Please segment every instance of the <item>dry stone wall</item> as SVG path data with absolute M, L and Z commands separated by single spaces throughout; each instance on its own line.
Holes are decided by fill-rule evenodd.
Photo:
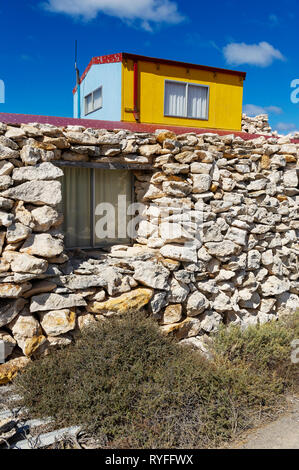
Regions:
M 278 133 L 273 131 L 269 123 L 269 118 L 267 114 L 262 114 L 252 117 L 245 114 L 243 114 L 242 117 L 242 130 L 243 132 L 247 132 L 251 134 L 259 134 L 270 136 L 274 135 L 272 136 L 278 135 Z
M 261 114 L 253 117 L 246 115 L 244 112 L 242 115 L 242 131 L 251 134 L 256 134 L 269 136 L 276 137 L 284 137 L 281 135 L 279 135 L 277 131 L 273 131 L 269 123 L 269 118 L 268 114 Z M 299 139 L 299 132 L 296 131 L 288 134 L 288 138 Z
M 153 134 L 135 134 L 125 130 L 106 131 L 73 126 L 58 128 L 51 125 L 34 123 L 12 127 L 0 123 L 0 339 L 5 345 L 6 364 L 0 366 L 0 383 L 9 380 L 17 369 L 36 356 L 47 353 L 50 349 L 70 344 L 84 326 L 96 321 L 108 321 L 112 314 L 124 314 L 132 308 L 146 308 L 156 318 L 164 334 L 174 334 L 184 343 L 190 343 L 204 351 L 206 337 L 223 323 L 247 325 L 266 322 L 298 308 L 298 198 L 298 167 L 299 145 L 285 138 L 259 136 L 251 141 L 232 134 L 221 136 L 213 133 L 176 135 L 169 131 L 160 130 Z M 56 161 L 81 162 L 106 162 L 134 165 L 136 200 L 144 205 L 143 214 L 134 243 L 130 246 L 115 245 L 108 251 L 65 251 L 62 225 L 63 217 L 59 210 L 63 170 Z

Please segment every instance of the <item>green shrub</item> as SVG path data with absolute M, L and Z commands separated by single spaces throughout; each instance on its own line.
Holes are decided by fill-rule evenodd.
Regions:
M 112 318 L 91 328 L 86 329 L 76 344 L 34 362 L 16 379 L 16 386 L 23 399 L 23 405 L 29 409 L 30 416 L 35 417 L 53 416 L 56 427 L 80 424 L 98 438 L 101 447 L 125 448 L 195 448 L 213 447 L 233 437 L 237 433 L 254 425 L 261 413 L 274 411 L 277 398 L 285 390 L 287 383 L 283 376 L 270 374 L 268 367 L 272 367 L 271 351 L 279 351 L 279 347 L 287 348 L 288 334 L 276 335 L 277 347 L 272 346 L 271 327 L 267 334 L 261 334 L 262 328 L 243 333 L 236 329 L 221 332 L 215 339 L 217 353 L 213 361 L 207 361 L 197 352 L 187 347 L 179 346 L 174 339 L 161 336 L 156 324 L 143 313 L 133 313 L 123 318 Z M 254 347 L 263 353 L 260 360 L 254 356 Z M 291 360 L 284 355 L 284 360 Z
M 228 328 L 222 327 L 214 337 L 214 348 L 217 354 L 223 356 L 233 363 L 239 362 L 243 360 L 254 370 L 275 375 L 280 378 L 285 382 L 291 384 L 298 379 L 298 366 L 291 363 L 291 340 L 299 338 L 299 313 L 282 317 L 277 321 L 268 322 L 262 325 L 251 326 L 243 331 L 239 326 L 232 326 Z

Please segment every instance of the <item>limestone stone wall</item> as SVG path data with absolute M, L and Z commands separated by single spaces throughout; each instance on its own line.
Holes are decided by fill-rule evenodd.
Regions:
M 205 350 L 205 338 L 223 323 L 238 323 L 245 327 L 249 324 L 268 321 L 295 310 L 298 305 L 298 199 L 298 167 L 299 145 L 285 138 L 259 136 L 253 140 L 243 140 L 240 136 L 193 133 L 176 135 L 169 131 L 158 131 L 154 134 L 135 134 L 125 130 L 106 131 L 73 126 L 58 128 L 50 124 L 34 124 L 14 126 L 0 125 L 0 340 L 4 341 L 7 364 L 1 366 L 0 381 L 5 382 L 27 361 L 56 347 L 70 344 L 85 325 L 97 321 L 108 321 L 112 314 L 124 314 L 131 308 L 146 308 L 156 318 L 165 334 L 175 334 L 180 340 Z M 76 162 L 111 163 L 130 167 L 135 175 L 135 196 L 144 206 L 138 233 L 131 246 L 115 245 L 108 251 L 67 251 L 64 246 L 63 217 L 59 210 L 63 170 L 58 161 Z
M 266 114 L 262 114 L 252 117 L 245 114 L 243 114 L 242 117 L 242 130 L 243 132 L 247 132 L 251 134 L 260 134 L 269 136 L 276 135 L 276 137 L 278 133 L 273 131 L 269 123 L 269 116 Z

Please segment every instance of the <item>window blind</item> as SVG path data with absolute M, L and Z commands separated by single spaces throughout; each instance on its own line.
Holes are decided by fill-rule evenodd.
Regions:
M 165 105 L 164 114 L 167 116 L 185 117 L 199 119 L 208 119 L 208 103 L 209 91 L 208 87 L 186 83 L 167 81 L 165 83 Z
M 186 113 L 186 85 L 177 83 L 170 82 L 166 82 L 165 91 L 165 114 L 172 116 L 184 116 Z

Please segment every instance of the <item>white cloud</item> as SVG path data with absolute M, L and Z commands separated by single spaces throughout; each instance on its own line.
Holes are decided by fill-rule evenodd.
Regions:
M 76 17 L 80 17 L 86 20 L 92 20 L 100 13 L 120 18 L 125 21 L 140 21 L 141 27 L 148 31 L 151 31 L 151 23 L 161 23 L 176 24 L 183 21 L 184 17 L 180 13 L 175 2 L 171 0 L 47 0 L 44 4 L 45 8 L 53 12 L 65 14 Z
M 283 112 L 282 108 L 275 106 L 268 106 L 264 107 L 252 104 L 248 104 L 244 106 L 244 113 L 248 115 L 249 116 L 256 116 L 260 114 L 269 114 L 267 113 L 274 114 L 282 114 Z
M 260 42 L 259 44 L 231 43 L 224 47 L 223 52 L 227 63 L 232 64 L 239 65 L 244 64 L 255 65 L 261 67 L 265 67 L 271 65 L 275 59 L 280 60 L 285 60 L 285 59 L 281 52 L 277 49 L 267 42 Z
M 278 114 L 278 115 L 283 113 L 283 112 L 282 108 L 275 106 L 269 106 L 265 108 L 267 112 L 274 114 Z
M 279 122 L 276 126 L 276 127 L 279 131 L 290 132 L 296 130 L 297 128 L 296 124 L 292 123 Z

